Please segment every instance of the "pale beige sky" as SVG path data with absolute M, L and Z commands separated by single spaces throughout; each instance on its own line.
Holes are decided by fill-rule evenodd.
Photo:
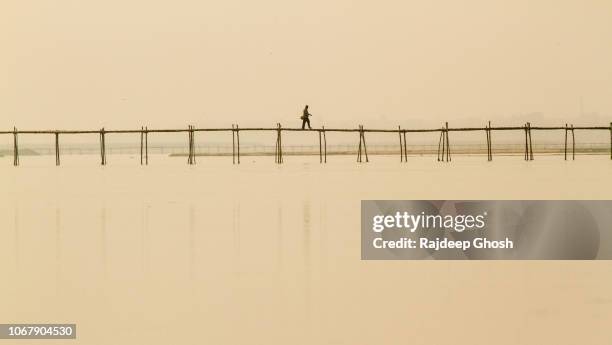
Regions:
M 106 128 L 181 126 L 191 123 L 201 126 L 258 125 L 298 125 L 302 105 L 310 103 L 314 126 L 354 126 L 359 123 L 371 126 L 436 126 L 445 119 L 457 124 L 471 124 L 490 119 L 496 122 L 513 122 L 531 115 L 534 123 L 554 123 L 566 121 L 606 124 L 612 119 L 612 3 L 608 0 L 542 1 L 538 0 L 488 1 L 346 1 L 226 0 L 222 1 L 176 0 L 172 1 L 132 0 L 85 1 L 81 0 L 3 0 L 0 5 L 0 127 L 39 128 Z

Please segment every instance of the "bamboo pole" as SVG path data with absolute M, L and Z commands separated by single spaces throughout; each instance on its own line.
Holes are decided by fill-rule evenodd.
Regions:
M 148 165 L 148 128 L 149 127 L 145 126 L 145 164 Z
M 449 132 L 448 122 L 446 122 L 446 135 L 447 153 L 447 162 L 450 162 L 452 158 L 451 157 L 450 147 Z
M 236 131 L 237 149 L 237 163 L 240 164 L 240 142 L 239 131 L 239 127 L 237 123 L 236 126 Z
M 101 165 L 105 166 L 107 162 L 106 159 L 105 140 L 105 132 L 106 134 L 104 127 L 100 130 L 100 147 L 101 161 Z
M 280 159 L 280 163 L 283 163 L 284 161 L 282 146 L 282 126 L 279 122 L 279 147 Z
M 318 131 L 319 145 L 319 151 L 320 165 L 323 161 L 322 152 L 322 133 L 319 129 Z
M 324 163 L 328 162 L 327 161 L 327 152 L 326 135 L 325 128 L 326 127 L 322 126 L 323 133 L 324 147 Z M 611 126 L 612 128 L 612 123 Z M 611 130 L 612 132 L 612 129 Z
M 12 165 L 17 166 L 19 165 L 19 157 L 18 138 L 18 132 L 16 128 L 17 127 L 14 127 L 13 134 L 14 139 L 13 154 L 14 161 L 13 162 L 14 164 Z
M 444 127 L 442 127 L 442 134 L 443 138 L 442 147 L 442 156 L 441 161 L 444 162 L 446 158 L 446 150 L 447 146 L 446 141 L 447 140 L 446 133 Z
M 278 128 L 279 124 L 277 122 L 277 163 L 281 164 L 280 151 L 280 130 Z
M 399 145 L 400 149 L 400 162 L 403 162 L 404 157 L 403 154 L 403 146 L 402 139 L 401 126 L 398 126 Z
M 188 130 L 187 135 L 188 133 L 188 158 L 187 162 L 189 166 L 191 163 L 191 132 Z M 188 128 L 189 130 L 190 126 L 188 126 Z
M 407 162 L 407 149 L 406 136 L 406 132 L 404 129 L 403 134 L 404 150 L 404 162 Z
M 280 163 L 279 154 L 279 139 L 278 122 L 277 124 L 276 136 L 275 147 L 275 163 Z
M 488 126 L 486 126 L 485 131 L 486 140 L 487 156 L 487 160 L 490 161 L 489 143 L 489 135 Z
M 193 126 L 190 127 L 192 127 L 191 134 L 191 148 L 192 160 L 192 164 L 195 164 L 195 154 L 194 137 Z
M 279 122 L 278 126 L 278 130 L 279 146 L 278 146 L 281 156 L 281 162 L 282 164 L 285 160 L 283 156 L 283 124 L 282 126 Z
M 92 134 L 99 133 L 99 130 L 26 130 L 24 131 L 18 131 L 18 134 L 53 134 L 57 131 L 61 134 Z M 610 131 L 610 125 L 604 126 L 575 126 L 575 130 L 601 130 Z M 524 126 L 498 126 L 490 129 L 497 131 L 501 131 L 524 130 Z M 463 131 L 481 131 L 486 128 L 480 127 L 460 127 L 458 128 L 448 128 L 448 132 Z M 184 129 L 155 129 L 149 130 L 149 132 L 162 133 L 168 133 L 187 132 L 190 130 Z M 194 132 L 231 131 L 231 128 L 193 128 Z M 531 130 L 563 130 L 564 126 L 533 126 Z M 402 131 L 413 133 L 418 133 L 439 132 L 438 128 L 432 129 L 405 129 Z M 276 131 L 277 128 L 253 127 L 242 128 L 243 131 Z M 398 132 L 396 129 L 363 129 L 363 132 L 392 133 Z M 332 128 L 326 130 L 332 132 L 359 132 L 361 129 L 349 128 Z M 104 132 L 113 134 L 122 133 L 140 133 L 139 129 L 131 130 L 107 130 Z M 304 131 L 300 128 L 283 128 L 283 131 Z M 12 134 L 14 131 L 0 131 L 0 134 Z
M 530 160 L 534 160 L 533 149 L 532 137 L 531 132 L 531 125 L 529 121 L 528 124 L 529 144 L 529 158 Z
M 140 165 L 143 165 L 143 161 L 144 145 L 144 126 L 141 126 L 140 139 Z
M 526 122 L 524 126 L 525 140 L 525 147 L 524 158 L 527 162 L 528 158 L 528 137 L 527 130 L 527 126 Z
M 60 164 L 59 138 L 59 133 L 56 132 L 55 135 L 55 148 L 56 162 L 56 166 L 59 166 Z
M 443 126 L 441 132 L 443 137 L 442 142 L 442 155 L 441 160 L 443 163 L 446 159 L 446 150 L 447 146 L 446 141 L 447 140 L 446 133 L 444 128 Z
M 234 124 L 232 124 L 232 163 L 235 164 L 235 135 Z
M 359 144 L 358 153 L 357 162 L 362 162 L 361 156 L 362 154 L 362 137 L 361 126 L 359 126 L 360 131 L 359 132 Z
M 572 123 L 571 127 L 572 137 L 572 160 L 575 160 L 575 139 L 574 126 Z
M 193 164 L 196 164 L 197 160 L 196 155 L 195 134 L 195 130 L 194 132 L 195 126 L 192 125 L 192 148 Z
M 443 154 L 441 156 L 441 152 L 443 149 L 443 130 L 440 130 L 440 136 L 438 145 L 437 156 L 437 161 L 441 161 L 441 158 Z
M 103 129 L 103 151 L 104 157 L 103 155 L 104 161 L 104 165 L 108 164 L 107 163 L 106 143 L 105 137 L 106 139 L 106 134 L 104 128 Z
M 492 141 L 491 120 L 490 122 L 489 120 L 488 124 L 489 142 L 489 161 L 492 161 L 493 159 Z
M 366 162 L 369 162 L 367 150 L 366 140 L 365 139 L 365 135 L 363 129 L 363 125 L 361 125 L 362 133 L 363 144 L 365 156 L 366 158 Z
M 488 144 L 487 142 L 488 161 L 492 161 L 492 140 L 490 126 L 491 128 L 490 122 L 490 120 L 487 126 L 488 127 L 487 132 L 487 136 Z
M 195 164 L 195 152 L 194 137 L 193 126 L 190 127 L 192 127 L 191 134 L 191 146 L 192 160 L 192 164 Z
M 568 126 L 566 122 L 565 127 L 565 133 L 564 150 L 564 160 L 567 160 L 567 151 L 568 133 Z
M 188 164 L 193 166 L 196 162 L 195 151 L 195 141 L 194 130 L 194 126 L 190 125 L 188 127 L 189 131 L 188 132 L 188 147 L 189 145 L 188 152 Z

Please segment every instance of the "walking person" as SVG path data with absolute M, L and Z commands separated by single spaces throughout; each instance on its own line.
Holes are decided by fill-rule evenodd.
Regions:
M 305 125 L 307 124 L 309 129 L 312 129 L 310 123 L 309 117 L 312 116 L 308 111 L 309 106 L 307 105 L 306 105 L 303 111 L 303 115 L 300 117 L 302 120 L 302 129 L 305 129 Z

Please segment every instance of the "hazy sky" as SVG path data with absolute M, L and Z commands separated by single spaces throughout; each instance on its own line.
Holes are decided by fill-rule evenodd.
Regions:
M 456 124 L 470 124 L 490 119 L 500 123 L 531 117 L 535 123 L 580 122 L 607 124 L 612 118 L 612 2 L 608 0 L 544 1 L 533 0 L 493 1 L 368 1 L 326 0 L 294 1 L 280 0 L 240 1 L 68 0 L 1 0 L 0 7 L 0 127 L 39 128 L 106 128 L 181 126 L 191 123 L 201 126 L 258 125 L 298 125 L 303 104 L 310 103 L 314 126 L 354 126 L 359 123 L 371 126 L 430 126 L 448 120 Z

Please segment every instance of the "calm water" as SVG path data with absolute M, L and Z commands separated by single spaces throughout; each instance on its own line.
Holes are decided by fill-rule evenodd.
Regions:
M 603 344 L 612 337 L 612 262 L 437 262 L 369 262 L 360 260 L 360 199 L 609 199 L 612 195 L 612 163 L 607 156 L 579 156 L 575 162 L 565 162 L 561 156 L 538 157 L 527 164 L 520 156 L 498 157 L 490 164 L 485 157 L 455 156 L 451 164 L 437 163 L 434 157 L 409 157 L 409 163 L 401 164 L 398 157 L 373 156 L 369 164 L 356 164 L 355 157 L 329 156 L 327 165 L 320 165 L 317 157 L 286 157 L 284 166 L 273 165 L 273 157 L 244 157 L 241 166 L 232 166 L 230 157 L 197 157 L 198 165 L 188 167 L 185 157 L 150 156 L 150 166 L 141 167 L 137 156 L 110 155 L 106 167 L 99 166 L 98 156 L 63 156 L 61 167 L 54 167 L 54 156 L 22 157 L 20 168 L 11 167 L 12 157 L 0 157 L 0 215 L 4 225 L 0 231 L 0 321 L 5 322 L 69 322 L 78 324 L 78 339 L 67 344 L 413 344 L 490 344 L 492 338 L 498 344 Z M 38 343 L 20 340 L 19 344 Z

